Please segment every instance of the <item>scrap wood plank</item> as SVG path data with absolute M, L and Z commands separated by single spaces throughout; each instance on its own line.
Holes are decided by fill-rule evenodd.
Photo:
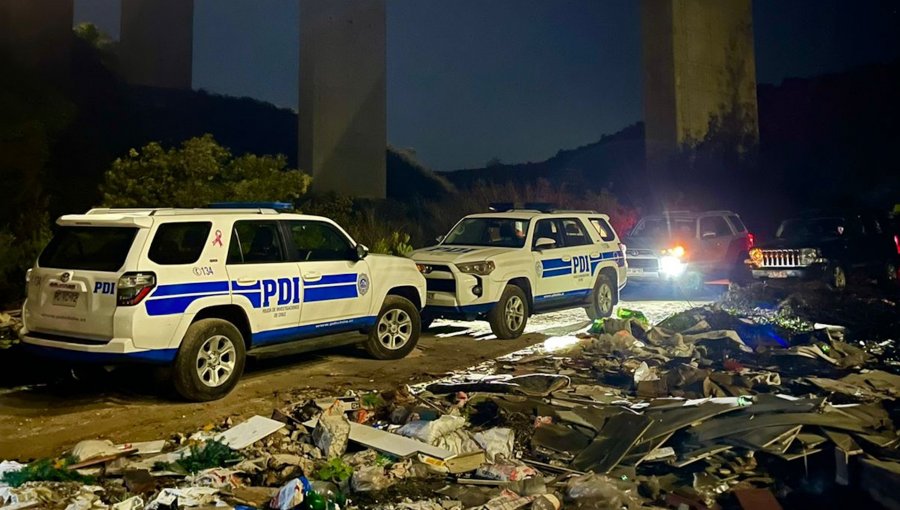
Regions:
M 730 436 L 726 436 L 720 439 L 736 446 L 746 446 L 751 449 L 758 450 L 764 449 L 778 443 L 782 442 L 789 437 L 796 436 L 800 431 L 803 425 L 783 425 L 785 426 L 763 427 L 758 429 L 740 433 Z
M 861 433 L 865 433 L 866 429 L 859 421 L 839 416 L 830 416 L 826 414 L 804 413 L 778 413 L 753 416 L 732 416 L 709 421 L 693 427 L 692 432 L 698 441 L 703 442 L 712 440 L 765 427 L 792 425 L 802 425 L 819 426 L 834 429 Z
M 742 408 L 727 405 L 715 404 L 705 404 L 694 407 L 682 407 L 670 410 L 649 412 L 645 413 L 652 421 L 649 429 L 645 434 L 645 440 L 665 436 L 696 423 L 700 423 L 722 414 L 736 411 Z
M 856 442 L 851 435 L 843 432 L 822 428 L 821 430 L 829 440 L 830 440 L 840 449 L 848 455 L 854 455 L 863 453 L 862 449 Z
M 660 437 L 648 439 L 644 439 L 637 443 L 628 453 L 621 463 L 627 465 L 635 467 L 646 460 L 652 455 L 654 451 L 660 449 L 674 434 L 674 432 Z M 645 432 L 644 437 L 648 435 Z
M 680 468 L 701 460 L 703 460 L 719 453 L 730 450 L 733 446 L 729 445 L 717 445 L 708 446 L 684 453 L 679 460 L 672 462 L 673 466 Z
M 609 419 L 594 441 L 583 450 L 572 462 L 572 467 L 579 470 L 604 474 L 616 466 L 626 455 L 631 448 L 640 440 L 651 424 L 651 420 L 645 416 L 624 412 Z

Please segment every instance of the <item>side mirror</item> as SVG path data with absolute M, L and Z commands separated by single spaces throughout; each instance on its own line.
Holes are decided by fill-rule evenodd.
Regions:
M 356 253 L 358 260 L 363 260 L 369 254 L 369 250 L 366 246 L 361 244 L 357 244 L 356 249 Z
M 704 239 L 714 238 L 718 236 L 717 235 L 715 232 L 704 232 L 701 237 Z
M 556 242 L 550 238 L 542 237 L 538 238 L 535 244 L 535 249 L 539 251 L 545 249 L 551 249 L 556 246 Z
M 436 237 L 435 240 L 439 243 L 444 242 L 442 241 L 446 238 L 445 237 L 444 235 L 440 235 Z

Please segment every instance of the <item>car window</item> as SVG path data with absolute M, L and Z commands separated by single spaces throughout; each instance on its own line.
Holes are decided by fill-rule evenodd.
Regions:
M 486 218 L 466 218 L 459 222 L 440 244 L 445 245 L 483 246 L 521 248 L 525 245 L 525 239 L 529 224 L 529 220 L 497 217 L 490 217 Z
M 228 263 L 234 264 L 271 263 L 286 261 L 285 250 L 278 229 L 278 224 L 273 221 L 239 221 L 235 223 L 229 248 Z
M 701 237 L 723 237 L 732 235 L 731 229 L 723 217 L 719 216 L 712 216 L 708 217 L 704 217 L 699 220 L 700 231 Z
M 728 218 L 729 221 L 734 228 L 736 232 L 740 232 L 742 233 L 748 231 L 745 225 L 742 221 L 739 216 L 735 215 L 729 215 Z
M 557 247 L 563 246 L 562 240 L 560 234 L 560 230 L 556 221 L 551 219 L 544 219 L 538 221 L 536 224 L 532 244 L 532 248 L 536 247 L 539 239 L 546 238 L 553 240 Z
M 66 226 L 59 229 L 39 257 L 38 262 L 41 267 L 49 268 L 113 272 L 117 271 L 123 266 L 137 232 L 137 228 L 127 227 L 70 227 Z
M 580 220 L 574 219 L 562 219 L 561 222 L 563 229 L 564 242 L 565 246 L 580 246 L 592 244 L 591 239 Z
M 615 240 L 615 232 L 606 220 L 602 218 L 591 218 L 590 220 L 591 224 L 596 230 L 599 234 L 602 240 L 607 242 Z
M 211 222 L 184 222 L 182 223 L 166 223 L 159 226 L 148 251 L 148 258 L 155 263 L 162 265 L 194 264 L 200 257 L 212 226 Z
M 356 260 L 356 252 L 354 247 L 346 237 L 330 224 L 316 221 L 289 221 L 288 225 L 292 241 L 296 249 L 297 261 Z
M 662 217 L 655 217 L 653 218 L 646 218 L 639 222 L 630 235 L 632 237 L 645 237 L 653 239 L 676 238 L 674 239 L 696 238 L 696 219 L 692 218 Z

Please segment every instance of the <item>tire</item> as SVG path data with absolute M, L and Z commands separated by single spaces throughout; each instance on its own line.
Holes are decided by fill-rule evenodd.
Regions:
M 400 359 L 408 355 L 417 345 L 421 330 L 421 319 L 419 311 L 413 303 L 405 298 L 393 295 L 387 295 L 374 325 L 370 330 L 365 346 L 371 356 L 380 360 L 391 360 Z
M 173 367 L 173 381 L 176 392 L 184 398 L 191 401 L 210 401 L 219 399 L 231 392 L 238 382 L 244 370 L 246 359 L 244 338 L 238 329 L 230 322 L 219 319 L 202 319 L 192 324 L 185 334 Z
M 507 285 L 502 294 L 500 299 L 488 314 L 488 321 L 494 335 L 500 339 L 514 339 L 519 337 L 523 334 L 529 314 L 529 306 L 525 292 L 519 287 L 515 285 Z
M 842 265 L 834 265 L 829 268 L 826 277 L 826 283 L 831 287 L 837 290 L 844 290 L 847 286 L 847 274 Z
M 600 274 L 593 289 L 590 297 L 591 301 L 590 305 L 585 308 L 587 314 L 591 320 L 595 320 L 612 316 L 613 310 L 619 299 L 618 290 L 606 275 Z

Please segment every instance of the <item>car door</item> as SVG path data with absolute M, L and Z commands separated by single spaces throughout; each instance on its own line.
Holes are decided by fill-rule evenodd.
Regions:
M 370 274 L 368 261 L 358 258 L 355 244 L 341 231 L 330 223 L 317 220 L 290 220 L 284 222 L 288 236 L 291 240 L 292 255 L 298 266 L 302 282 L 302 293 L 303 309 L 300 320 L 301 328 L 315 334 L 356 329 L 373 323 L 372 308 L 372 295 L 369 291 L 374 275 Z
M 296 262 L 288 260 L 287 247 L 277 220 L 239 220 L 233 224 L 226 262 L 233 302 L 241 305 L 247 310 L 252 310 L 247 314 L 253 333 L 253 346 L 289 341 L 296 337 L 302 303 L 300 275 Z
M 534 300 L 536 309 L 557 307 L 579 298 L 573 294 L 583 288 L 587 288 L 588 284 L 581 281 L 587 279 L 590 265 L 587 253 L 589 246 L 574 232 L 567 245 L 563 219 L 540 219 L 535 224 L 532 245 L 535 268 L 538 275 Z M 542 239 L 551 239 L 555 242 L 551 247 L 538 249 L 538 242 Z M 582 226 L 581 235 L 589 240 Z M 574 229 L 570 219 L 568 225 Z M 585 267 L 580 266 L 583 262 Z
M 599 258 L 601 254 L 599 248 L 594 242 L 586 225 L 578 218 L 564 218 L 560 220 L 565 248 L 566 255 L 572 259 L 572 277 L 567 291 L 573 300 L 584 298 L 593 287 L 592 268 L 592 256 Z
M 721 269 L 726 267 L 726 260 L 733 234 L 730 226 L 723 216 L 706 216 L 699 218 L 698 224 L 699 236 L 698 244 L 701 248 L 696 256 L 690 258 L 691 262 L 696 263 L 698 269 L 705 271 Z

